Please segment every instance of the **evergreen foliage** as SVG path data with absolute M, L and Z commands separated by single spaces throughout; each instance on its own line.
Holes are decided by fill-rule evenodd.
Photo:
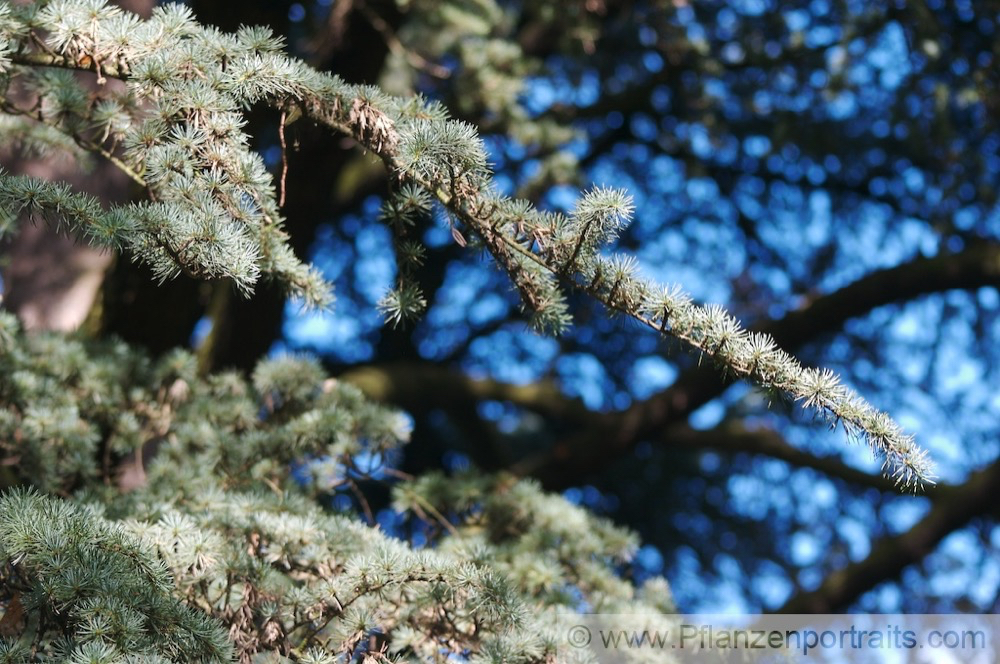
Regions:
M 561 634 L 577 612 L 652 614 L 662 621 L 674 609 L 662 578 L 636 587 L 619 574 L 638 546 L 633 536 L 529 482 L 502 475 L 392 477 L 389 458 L 408 436 L 405 416 L 371 403 L 303 357 L 262 360 L 249 380 L 232 372 L 199 377 L 194 357 L 181 350 L 154 361 L 119 341 L 96 343 L 59 335 L 25 335 L 11 315 L 0 318 L 0 445 L 6 460 L 4 484 L 34 487 L 7 492 L 0 501 L 0 550 L 4 633 L 0 661 L 259 661 L 264 655 L 304 662 L 467 659 L 476 662 L 535 662 L 555 660 Z M 747 332 L 720 307 L 696 305 L 679 287 L 661 287 L 640 277 L 632 259 L 608 249 L 632 217 L 627 193 L 599 186 L 586 192 L 571 215 L 552 213 L 497 193 L 476 128 L 452 119 L 440 104 L 348 84 L 282 54 L 282 41 L 258 27 L 227 34 L 200 26 L 184 5 L 163 5 L 146 21 L 97 0 L 56 0 L 22 5 L 0 3 L 0 84 L 7 140 L 38 150 L 84 151 L 111 160 L 146 191 L 147 201 L 106 208 L 62 183 L 0 174 L 0 229 L 13 234 L 19 221 L 43 221 L 96 244 L 127 252 L 163 281 L 182 273 L 205 279 L 226 278 L 248 296 L 261 278 L 273 279 L 313 306 L 328 306 L 333 294 L 316 269 L 297 260 L 289 247 L 272 179 L 242 130 L 244 110 L 261 103 L 344 134 L 383 160 L 394 184 L 382 217 L 393 233 L 400 281 L 379 306 L 395 325 L 419 317 L 427 302 L 414 277 L 424 257 L 415 229 L 435 209 L 445 212 L 456 242 L 485 251 L 509 277 L 538 329 L 558 333 L 571 322 L 565 294 L 574 289 L 712 359 L 722 370 L 801 402 L 872 446 L 901 487 L 914 488 L 933 480 L 929 461 L 897 424 L 842 385 L 832 372 L 803 367 L 765 335 Z M 395 506 L 427 545 L 416 549 L 363 522 L 365 484 L 390 484 Z M 336 514 L 322 507 L 337 492 L 358 497 L 359 509 Z M 96 92 L 82 84 L 81 71 L 96 75 Z
M 436 662 L 445 652 L 469 657 L 471 661 L 530 662 L 553 657 L 573 613 L 584 610 L 655 615 L 672 609 L 665 581 L 654 579 L 637 589 L 618 574 L 638 546 L 633 536 L 525 480 L 472 473 L 452 478 L 434 475 L 394 483 L 395 507 L 422 532 L 428 546 L 417 550 L 359 521 L 358 514 L 324 512 L 319 499 L 380 474 L 371 458 L 383 458 L 406 440 L 407 424 L 401 415 L 365 401 L 355 389 L 327 378 L 312 361 L 289 357 L 261 362 L 249 383 L 234 373 L 197 378 L 192 355 L 179 352 L 153 362 L 120 343 L 92 345 L 58 335 L 24 336 L 11 316 L 3 315 L 3 373 L 14 378 L 3 389 L 4 457 L 22 459 L 12 466 L 16 482 L 48 491 L 13 490 L 0 499 L 0 551 L 5 612 L 25 612 L 2 643 L 1 661 L 206 661 L 251 660 L 260 653 L 275 653 L 297 662 L 327 662 L 364 655 L 375 661 L 398 657 Z M 133 471 L 146 476 L 138 489 L 122 493 L 119 475 Z M 143 466 L 143 447 L 159 448 L 149 468 Z
M 625 193 L 599 187 L 583 197 L 571 217 L 535 210 L 527 202 L 501 196 L 493 190 L 484 149 L 473 126 L 450 119 L 441 105 L 416 98 L 395 98 L 373 88 L 352 86 L 280 53 L 282 41 L 260 28 L 244 28 L 233 36 L 200 27 L 183 5 L 166 5 L 147 21 L 97 1 L 60 0 L 26 6 L 2 6 L 4 88 L 21 88 L 38 96 L 35 110 L 4 101 L 6 113 L 30 116 L 71 136 L 79 144 L 116 160 L 147 190 L 153 202 L 101 210 L 93 200 L 70 192 L 63 185 L 7 176 L 0 180 L 0 207 L 8 220 L 21 215 L 62 224 L 102 245 L 127 248 L 162 280 L 182 272 L 204 278 L 227 277 L 248 293 L 262 274 L 274 278 L 315 306 L 328 304 L 331 292 L 316 270 L 299 262 L 288 247 L 271 180 L 259 156 L 248 149 L 240 110 L 263 102 L 343 132 L 382 158 L 401 187 L 385 212 L 404 252 L 414 253 L 402 231 L 427 204 L 413 192 L 424 191 L 447 211 L 456 241 L 484 248 L 509 276 L 539 329 L 558 333 L 571 321 L 564 293 L 568 287 L 588 293 L 609 309 L 686 342 L 727 371 L 802 402 L 866 441 L 884 459 L 887 470 L 905 488 L 933 480 L 931 462 L 897 424 L 842 385 L 832 372 L 803 368 L 767 338 L 749 334 L 721 308 L 696 306 L 679 289 L 664 289 L 641 278 L 631 258 L 601 252 L 630 219 L 632 206 Z M 381 309 L 394 324 L 421 313 L 426 300 L 408 273 L 415 260 L 403 256 L 400 285 L 383 299 Z M 101 82 L 112 76 L 126 81 L 126 88 L 90 98 L 69 70 L 94 70 Z

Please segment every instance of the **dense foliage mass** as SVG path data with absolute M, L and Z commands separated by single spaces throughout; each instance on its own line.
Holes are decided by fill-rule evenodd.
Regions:
M 1 576 L 6 609 L 1 661 L 228 661 L 234 654 L 244 662 L 263 651 L 307 662 L 331 662 L 363 654 L 376 661 L 397 656 L 435 661 L 445 653 L 468 655 L 475 661 L 541 661 L 554 655 L 566 624 L 577 610 L 654 614 L 671 610 L 665 581 L 655 578 L 638 589 L 617 574 L 636 549 L 635 537 L 528 482 L 502 476 L 424 477 L 393 483 L 394 504 L 423 534 L 427 547 L 418 551 L 360 521 L 357 513 L 332 514 L 316 500 L 346 486 L 355 488 L 381 474 L 380 459 L 406 440 L 408 423 L 400 414 L 369 403 L 353 388 L 326 377 L 313 361 L 291 357 L 261 362 L 249 383 L 234 373 L 197 378 L 194 357 L 181 351 L 154 362 L 119 343 L 88 344 L 58 335 L 23 337 L 11 316 L 3 315 L 2 370 L 11 379 L 2 389 L 4 455 L 18 460 L 8 481 L 38 488 L 8 492 L 0 501 L 0 552 L 7 563 Z M 121 484 L 141 485 L 122 493 Z

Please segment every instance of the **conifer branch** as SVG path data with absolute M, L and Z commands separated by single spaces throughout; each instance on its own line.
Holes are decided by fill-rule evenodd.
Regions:
M 514 257 L 528 261 L 571 288 L 587 293 L 611 310 L 627 316 L 651 329 L 686 342 L 689 346 L 713 359 L 726 371 L 740 378 L 749 378 L 763 387 L 783 393 L 824 414 L 833 426 L 842 424 L 849 436 L 861 438 L 884 459 L 884 470 L 900 487 L 910 489 L 935 482 L 932 465 L 925 452 L 917 447 L 911 435 L 906 435 L 891 418 L 873 408 L 851 390 L 842 386 L 831 371 L 804 368 L 790 355 L 780 350 L 768 335 L 744 331 L 738 321 L 718 307 L 695 306 L 679 288 L 659 289 L 632 276 L 630 266 L 594 255 L 590 267 L 567 276 L 560 265 L 526 247 L 523 236 L 496 233 L 497 220 L 477 217 L 471 210 L 484 207 L 486 202 L 477 192 L 466 195 L 466 200 L 460 203 L 429 180 L 409 174 L 416 182 L 432 191 L 439 201 L 476 232 L 495 259 L 506 269 L 525 300 L 537 310 L 542 303 L 552 306 L 561 300 L 558 295 L 550 300 L 537 289 L 545 287 L 525 274 L 524 263 Z M 528 226 L 529 233 L 548 228 L 540 214 L 535 226 Z M 576 260 L 582 245 L 578 242 L 574 244 L 569 264 Z M 610 284 L 601 277 L 607 274 L 618 275 Z
M 295 260 L 284 241 L 270 176 L 245 148 L 238 108 L 262 101 L 282 110 L 298 106 L 310 118 L 346 134 L 382 158 L 395 178 L 429 192 L 486 249 L 514 283 L 538 328 L 558 332 L 570 322 L 564 291 L 571 288 L 588 294 L 610 310 L 682 341 L 696 351 L 713 359 L 725 372 L 779 392 L 823 414 L 832 425 L 842 424 L 849 436 L 861 438 L 884 459 L 886 472 L 906 489 L 933 482 L 932 466 L 925 453 L 885 414 L 874 409 L 828 371 L 804 368 L 765 335 L 747 332 L 721 308 L 696 306 L 680 289 L 665 289 L 636 276 L 634 259 L 602 254 L 631 215 L 631 203 L 623 193 L 599 188 L 583 196 L 573 216 L 538 212 L 531 205 L 494 194 L 483 146 L 472 126 L 450 120 L 442 107 L 415 99 L 393 98 L 374 88 L 350 86 L 279 53 L 281 43 L 264 30 L 244 29 L 234 36 L 221 36 L 198 26 L 184 9 L 161 9 L 145 23 L 97 2 L 89 14 L 64 1 L 46 6 L 31 27 L 47 30 L 46 49 L 33 48 L 13 29 L 6 38 L 23 44 L 10 58 L 20 65 L 60 66 L 123 75 L 134 93 L 152 102 L 169 125 L 138 113 L 128 134 L 130 159 L 143 165 L 146 182 L 179 210 L 188 205 L 196 215 L 209 214 L 210 234 L 244 235 L 256 244 L 239 251 L 209 248 L 188 259 L 178 250 L 145 254 L 163 276 L 184 267 L 205 276 L 227 270 L 249 287 L 261 266 L 316 302 L 326 301 L 319 276 Z M 419 296 L 402 286 L 384 306 L 391 318 L 419 308 Z M 123 24 L 138 28 L 124 38 L 116 38 Z M 202 200 L 197 193 L 206 187 L 213 200 Z M 160 242 L 168 226 L 158 221 Z M 179 238 L 173 246 L 190 247 Z M 237 264 L 223 267 L 224 258 Z M 253 200 L 252 210 L 241 201 Z
M 567 596 L 600 610 L 645 613 L 666 609 L 670 598 L 661 579 L 642 593 L 617 574 L 638 548 L 635 536 L 528 482 L 470 472 L 454 479 L 434 474 L 404 480 L 393 492 L 400 519 L 435 515 L 417 527 L 430 546 L 417 548 L 346 516 L 333 514 L 311 498 L 355 481 L 347 474 L 359 456 L 386 455 L 404 442 L 410 430 L 400 415 L 364 400 L 355 388 L 327 378 L 315 361 L 292 357 L 261 361 L 249 381 L 232 372 L 199 378 L 194 356 L 180 350 L 153 361 L 120 342 L 91 344 L 54 334 L 24 335 L 13 316 L 0 311 L 0 370 L 12 379 L 0 384 L 0 459 L 24 482 L 48 491 L 77 494 L 77 504 L 20 490 L 0 495 L 0 610 L 15 611 L 24 597 L 27 626 L 0 635 L 0 656 L 19 662 L 38 662 L 27 642 L 83 662 L 96 646 L 106 650 L 101 661 L 238 662 L 247 664 L 268 652 L 297 653 L 298 661 L 330 662 L 373 655 L 368 644 L 383 644 L 418 661 L 436 661 L 446 652 L 468 658 L 501 651 L 501 661 L 534 664 L 555 661 L 564 623 L 574 618 Z M 100 478 L 101 443 L 119 463 L 145 447 L 151 434 L 159 447 L 142 484 L 129 493 L 117 492 Z M 539 550 L 538 539 L 563 543 Z

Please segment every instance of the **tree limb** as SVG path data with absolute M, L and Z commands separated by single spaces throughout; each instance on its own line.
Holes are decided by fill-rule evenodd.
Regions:
M 827 575 L 820 588 L 793 596 L 777 613 L 834 613 L 844 610 L 864 593 L 882 581 L 897 577 L 904 568 L 925 558 L 945 536 L 961 527 L 976 516 L 988 514 L 995 510 L 995 497 L 1000 489 L 1000 461 L 995 461 L 989 466 L 971 475 L 964 484 L 944 490 L 940 487 L 930 496 L 933 502 L 930 512 L 907 532 L 877 541 L 867 558 Z
M 477 401 L 488 400 L 505 401 L 574 427 L 578 433 L 557 443 L 553 448 L 517 462 L 512 469 L 519 474 L 535 476 L 550 488 L 564 488 L 605 467 L 644 439 L 663 445 L 763 454 L 800 467 L 810 467 L 852 483 L 886 490 L 893 482 L 851 468 L 832 458 L 818 457 L 794 448 L 769 429 L 752 430 L 733 424 L 707 432 L 696 431 L 685 424 L 689 414 L 720 394 L 727 386 L 712 372 L 695 368 L 683 374 L 671 387 L 621 412 L 603 413 L 589 410 L 579 401 L 565 396 L 552 381 L 520 386 L 489 379 L 475 379 L 446 368 L 426 363 L 404 362 L 355 368 L 341 375 L 341 379 L 356 385 L 373 399 L 391 402 L 411 411 L 423 412 L 432 408 L 474 408 Z M 1000 245 L 976 244 L 958 253 L 929 258 L 919 257 L 901 265 L 872 273 L 830 294 L 812 297 L 780 319 L 754 328 L 766 332 L 786 347 L 796 347 L 818 336 L 838 329 L 844 322 L 885 304 L 951 289 L 967 289 L 1000 283 Z
M 392 403 L 416 414 L 439 408 L 459 416 L 464 412 L 474 411 L 476 403 L 485 400 L 505 401 L 550 419 L 584 429 L 594 426 L 606 415 L 588 409 L 578 400 L 566 397 L 552 381 L 543 381 L 528 385 L 515 385 L 489 379 L 477 379 L 430 363 L 401 362 L 353 369 L 340 375 L 339 379 L 355 385 L 371 399 Z M 676 449 L 713 450 L 723 453 L 743 453 L 764 455 L 787 462 L 792 466 L 812 468 L 832 477 L 860 486 L 886 491 L 895 491 L 895 484 L 885 477 L 869 474 L 846 465 L 835 456 L 820 457 L 795 448 L 774 431 L 763 427 L 752 428 L 736 422 L 730 422 L 706 431 L 695 430 L 685 423 L 673 425 L 663 430 L 656 440 L 658 444 Z M 520 475 L 530 475 L 531 458 L 513 464 L 510 470 Z
M 519 385 L 488 379 L 471 377 L 459 372 L 435 364 L 415 362 L 398 362 L 389 364 L 363 366 L 340 374 L 339 379 L 355 385 L 370 398 L 396 404 L 412 412 L 422 412 L 435 408 L 446 408 L 450 405 L 465 408 L 484 400 L 506 401 L 551 418 L 560 419 L 581 427 L 603 416 L 591 411 L 578 400 L 567 397 L 552 380 L 525 385 Z
M 982 243 L 970 246 L 960 252 L 931 258 L 919 257 L 901 265 L 874 272 L 832 293 L 812 297 L 780 319 L 756 326 L 752 329 L 770 334 L 783 347 L 794 348 L 823 334 L 838 330 L 847 320 L 864 314 L 879 306 L 952 289 L 967 289 L 1000 284 L 1000 245 Z M 714 373 L 697 367 L 683 373 L 673 385 L 645 400 L 635 403 L 624 411 L 603 414 L 591 425 L 559 443 L 550 451 L 520 465 L 522 470 L 538 478 L 549 488 L 565 487 L 587 475 L 596 472 L 643 440 L 662 440 L 661 431 L 672 424 L 685 421 L 691 413 L 723 392 L 728 385 Z
M 763 427 L 748 427 L 738 422 L 728 422 L 709 430 L 702 431 L 696 430 L 685 424 L 673 426 L 664 431 L 657 441 L 660 445 L 676 448 L 681 447 L 697 450 L 713 449 L 725 453 L 745 453 L 766 456 L 783 461 L 792 466 L 817 470 L 830 477 L 862 487 L 870 487 L 885 492 L 897 492 L 897 486 L 892 480 L 881 475 L 873 475 L 849 466 L 835 456 L 818 456 L 801 450 L 793 446 L 774 430 Z M 935 493 L 942 487 L 936 486 Z

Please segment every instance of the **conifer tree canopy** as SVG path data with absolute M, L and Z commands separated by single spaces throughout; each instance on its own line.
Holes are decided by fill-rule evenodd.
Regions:
M 4 255 L 0 351 L 0 662 L 564 661 L 566 632 L 587 613 L 643 615 L 666 630 L 679 610 L 813 611 L 995 608 L 1000 586 L 915 592 L 910 605 L 878 595 L 903 575 L 928 577 L 956 556 L 995 573 L 983 554 L 996 535 L 994 496 L 1000 475 L 991 440 L 998 401 L 989 396 L 997 278 L 995 32 L 999 9 L 858 3 L 521 2 L 490 0 L 145 4 L 88 0 L 0 1 L 0 234 Z M 964 417 L 960 455 L 941 422 L 948 409 Z

